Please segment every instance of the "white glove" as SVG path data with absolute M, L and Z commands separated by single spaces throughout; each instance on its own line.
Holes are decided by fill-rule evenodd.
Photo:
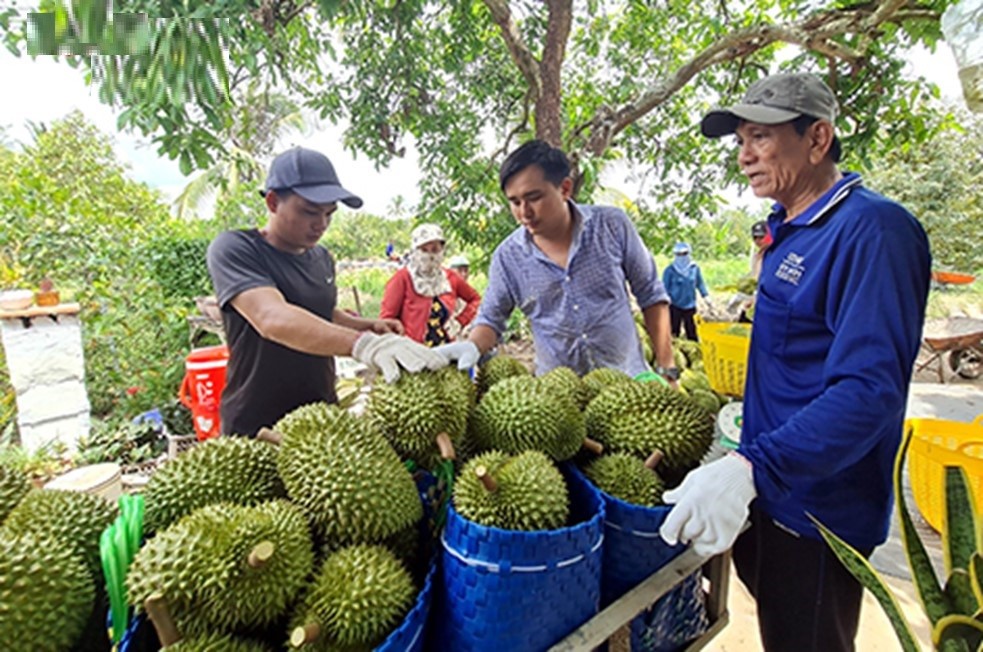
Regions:
M 363 363 L 381 370 L 385 381 L 391 383 L 398 379 L 400 374 L 400 367 L 411 373 L 415 373 L 425 369 L 436 370 L 446 366 L 448 362 L 445 357 L 426 347 L 406 337 L 390 333 L 379 335 L 366 331 L 358 337 L 353 347 L 351 356 Z
M 663 501 L 668 504 L 675 504 L 660 529 L 660 534 L 667 544 L 674 545 L 678 542 L 693 544 L 694 551 L 701 556 L 708 557 L 721 553 L 732 546 L 749 514 L 749 505 L 756 495 L 751 464 L 742 456 L 736 453 L 731 453 L 724 457 L 690 472 L 679 487 L 663 494 Z
M 477 346 L 470 341 L 462 341 L 442 345 L 434 347 L 433 351 L 439 353 L 446 359 L 447 363 L 457 360 L 457 366 L 459 370 L 467 370 L 478 364 L 481 354 Z

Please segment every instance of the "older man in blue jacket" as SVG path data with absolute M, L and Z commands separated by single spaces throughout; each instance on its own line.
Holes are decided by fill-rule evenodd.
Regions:
M 755 195 L 777 201 L 767 223 L 774 240 L 763 257 L 748 364 L 741 445 L 736 452 L 690 473 L 679 488 L 666 494 L 666 502 L 675 503 L 661 530 L 667 542 L 691 542 L 699 553 L 712 556 L 734 545 L 734 560 L 739 576 L 756 600 L 762 642 L 767 651 L 825 652 L 853 649 L 863 590 L 820 539 L 810 514 L 867 556 L 886 539 L 892 504 L 891 474 L 901 435 L 912 366 L 919 346 L 930 275 L 929 242 L 919 222 L 903 207 L 864 187 L 858 174 L 839 171 L 840 144 L 833 129 L 838 106 L 834 94 L 819 78 L 808 74 L 779 74 L 754 82 L 739 105 L 710 112 L 702 121 L 703 134 L 713 138 L 736 132 L 739 147 L 738 162 Z M 737 536 L 750 511 L 751 528 Z

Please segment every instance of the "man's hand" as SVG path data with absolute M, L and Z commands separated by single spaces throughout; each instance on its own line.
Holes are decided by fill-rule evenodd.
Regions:
M 435 352 L 438 353 L 444 357 L 448 363 L 457 360 L 457 366 L 459 370 L 467 370 L 477 365 L 481 355 L 481 353 L 477 346 L 471 341 L 462 341 L 438 346 L 431 349 Z
M 402 323 L 397 319 L 377 319 L 372 322 L 371 331 L 377 334 L 381 334 L 394 333 L 400 335 L 404 335 L 405 331 Z
M 708 557 L 721 553 L 732 546 L 748 516 L 750 503 L 756 495 L 751 464 L 743 457 L 735 452 L 690 472 L 679 487 L 663 494 L 663 502 L 675 505 L 660 528 L 660 534 L 667 544 L 674 545 L 678 542 L 692 543 L 695 551 L 701 556 Z
M 425 369 L 436 370 L 448 365 L 448 360 L 437 352 L 405 337 L 391 333 L 379 335 L 366 331 L 359 336 L 352 349 L 352 356 L 363 363 L 381 370 L 385 381 L 391 383 L 398 379 L 400 374 L 400 367 L 411 373 L 415 373 Z

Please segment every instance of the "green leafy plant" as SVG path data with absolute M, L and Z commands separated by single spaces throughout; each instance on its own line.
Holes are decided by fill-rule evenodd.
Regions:
M 972 652 L 983 648 L 983 534 L 978 513 L 973 500 L 965 470 L 960 467 L 945 467 L 945 505 L 942 531 L 945 574 L 945 583 L 940 583 L 925 547 L 916 530 L 904 497 L 902 481 L 905 460 L 913 433 L 910 428 L 906 433 L 894 467 L 894 485 L 903 541 L 912 577 L 924 611 L 932 626 L 932 641 L 934 648 L 946 652 Z M 876 598 L 888 617 L 905 652 L 918 652 L 920 648 L 911 627 L 890 590 L 869 562 L 859 553 L 822 524 L 813 519 L 826 542 L 844 565 Z

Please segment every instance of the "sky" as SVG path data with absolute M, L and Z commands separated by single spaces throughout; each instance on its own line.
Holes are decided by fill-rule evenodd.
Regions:
M 0 103 L 0 126 L 6 127 L 9 139 L 22 142 L 29 141 L 28 122 L 50 122 L 78 109 L 101 130 L 111 136 L 120 161 L 129 168 L 130 177 L 160 190 L 168 198 L 175 198 L 191 178 L 181 174 L 175 162 L 159 156 L 146 138 L 116 129 L 116 111 L 98 100 L 97 89 L 85 86 L 82 72 L 49 57 L 17 58 L 0 47 L 0 88 L 7 89 L 6 99 Z M 401 195 L 411 206 L 420 198 L 416 186 L 421 174 L 411 151 L 405 159 L 396 159 L 388 168 L 378 172 L 364 156 L 355 158 L 341 146 L 341 128 L 328 126 L 305 136 L 289 135 L 282 148 L 300 144 L 324 152 L 334 163 L 342 184 L 365 199 L 363 211 L 384 216 L 394 198 Z M 944 98 L 961 102 L 962 98 L 956 65 L 951 50 L 942 43 L 934 54 L 924 50 L 913 51 L 910 66 L 912 76 L 921 75 L 940 86 Z M 636 193 L 621 172 L 611 170 L 602 180 L 633 197 Z

